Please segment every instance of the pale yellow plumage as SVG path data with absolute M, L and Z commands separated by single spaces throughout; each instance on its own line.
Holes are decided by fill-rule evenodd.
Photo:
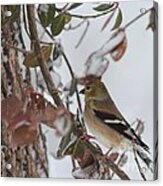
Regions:
M 139 146 L 145 148 L 143 149 L 148 150 L 148 146 L 143 142 L 141 140 L 134 132 L 133 129 L 130 129 L 130 126 L 118 109 L 107 90 L 103 82 L 101 82 L 101 78 L 93 77 L 90 81 L 86 83 L 85 87 L 83 92 L 85 96 L 85 106 L 84 117 L 87 125 L 89 129 L 94 135 L 98 141 L 108 148 L 112 147 L 117 148 L 129 148 L 133 147 L 134 142 Z

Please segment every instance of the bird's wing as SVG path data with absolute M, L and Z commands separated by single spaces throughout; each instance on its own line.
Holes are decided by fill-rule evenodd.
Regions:
M 94 108 L 93 111 L 95 116 L 98 118 L 105 124 L 109 127 L 116 131 L 117 132 L 121 135 L 122 135 L 126 138 L 130 140 L 132 140 L 137 144 L 144 148 L 144 149 L 148 151 L 149 149 L 149 147 L 137 136 L 135 132 L 132 128 L 125 124 L 125 122 L 118 118 L 115 114 L 102 111 L 100 111 Z
M 126 120 L 120 112 L 115 104 L 111 99 L 111 101 L 107 100 L 101 101 L 94 100 L 93 103 L 92 107 L 96 109 L 97 107 L 100 112 L 101 110 L 101 115 L 102 113 L 106 113 L 106 117 L 109 117 L 107 116 L 110 115 L 110 116 L 113 120 L 117 120 L 117 119 L 121 121 L 124 121 L 127 125 L 127 121 Z M 103 117 L 105 117 L 104 114 L 103 115 Z M 107 119 L 109 118 L 107 118 L 105 118 Z

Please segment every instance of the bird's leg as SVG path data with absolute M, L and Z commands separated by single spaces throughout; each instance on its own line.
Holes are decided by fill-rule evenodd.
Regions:
M 96 139 L 94 136 L 90 135 L 85 132 L 83 132 L 83 138 L 89 141 L 91 139 Z
M 110 153 L 112 151 L 113 147 L 112 147 L 103 155 L 107 157 Z

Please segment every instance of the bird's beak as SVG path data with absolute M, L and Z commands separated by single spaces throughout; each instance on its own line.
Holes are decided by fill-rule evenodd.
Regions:
M 85 92 L 85 89 L 83 89 L 85 88 L 81 89 L 79 93 L 82 94 L 86 93 Z

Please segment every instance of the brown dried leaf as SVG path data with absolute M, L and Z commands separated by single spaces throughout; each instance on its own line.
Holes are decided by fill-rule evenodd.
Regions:
M 31 100 L 30 105 L 31 109 L 37 110 L 42 111 L 40 110 L 45 110 L 45 100 L 43 96 L 43 95 L 37 93 L 31 92 L 30 96 Z
M 156 14 L 155 9 L 152 9 L 150 12 L 149 18 L 149 22 L 146 28 L 146 30 L 150 29 L 154 32 L 156 28 Z
M 13 148 L 17 147 L 18 146 L 22 146 L 32 144 L 35 140 L 37 136 L 37 128 L 32 127 L 25 125 L 23 125 L 17 129 L 12 133 L 11 142 Z
M 56 108 L 49 103 L 48 103 L 45 110 L 44 115 L 42 122 L 47 123 L 53 123 L 57 118 L 62 116 L 64 115 L 66 110 L 62 108 Z
M 56 108 L 55 108 L 49 103 L 48 103 L 44 112 L 44 115 L 42 121 L 44 123 L 48 123 L 52 125 L 53 128 L 55 126 L 53 124 L 56 119 L 57 115 L 56 112 Z
M 25 58 L 24 65 L 28 67 L 32 67 L 34 68 L 40 65 L 39 64 L 39 63 L 37 59 L 37 54 L 36 56 L 35 52 L 28 52 L 28 53 Z M 49 46 L 43 46 L 42 45 L 41 50 L 44 56 L 45 61 L 49 61 L 48 60 L 51 54 L 52 50 L 52 45 L 47 45 Z
M 116 62 L 121 59 L 125 52 L 127 48 L 127 38 L 125 37 L 123 41 L 110 52 L 110 54 L 113 60 Z
M 81 162 L 80 163 L 81 168 L 83 168 L 88 167 L 88 166 L 93 164 L 95 160 L 94 159 L 90 150 L 89 149 L 85 149 L 83 157 Z

